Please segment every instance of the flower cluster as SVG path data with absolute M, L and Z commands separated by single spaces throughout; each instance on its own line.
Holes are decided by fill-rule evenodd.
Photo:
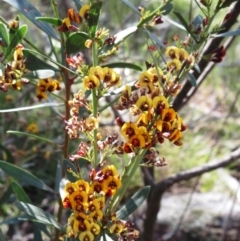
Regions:
M 54 79 L 54 80 L 51 78 L 48 78 L 44 79 L 40 79 L 38 82 L 36 95 L 39 100 L 41 101 L 43 99 L 47 99 L 47 92 L 52 92 L 56 90 L 60 90 L 61 89 L 60 85 L 58 81 Z
M 159 84 L 158 78 L 164 79 L 163 71 L 154 67 L 142 72 L 136 85 L 139 89 L 132 91 L 130 87 L 125 87 L 119 100 L 117 107 L 119 110 L 130 109 L 131 113 L 138 118 L 133 122 L 123 122 L 118 120 L 118 124 L 121 128 L 121 132 L 127 141 L 123 146 L 123 150 L 128 153 L 133 152 L 137 148 L 148 148 L 155 145 L 158 142 L 163 143 L 165 137 L 167 139 L 176 145 L 182 145 L 182 133 L 187 127 L 183 125 L 182 120 L 174 109 L 170 107 L 167 99 L 164 95 L 167 90 L 169 94 L 169 88 L 163 89 Z M 159 77 L 156 75 L 158 71 Z
M 104 229 L 108 229 L 112 233 L 122 236 L 130 235 L 133 236 L 133 233 L 137 238 L 137 231 L 132 228 L 127 222 L 117 219 L 115 214 L 107 214 L 106 207 L 106 199 L 112 197 L 121 186 L 121 180 L 115 166 L 109 165 L 100 170 L 93 169 L 89 174 L 91 181 L 87 182 L 81 179 L 73 183 L 69 182 L 66 184 L 65 189 L 66 196 L 63 200 L 63 206 L 66 208 L 72 208 L 73 213 L 68 220 L 67 233 L 68 237 L 78 237 L 80 241 L 92 241 Z
M 88 104 L 83 92 L 81 90 L 75 94 L 73 100 L 69 101 L 69 105 L 72 107 L 70 113 L 71 117 L 66 123 L 66 128 L 71 139 L 75 139 L 75 138 L 79 137 L 80 133 L 89 132 L 93 130 L 98 128 L 98 122 L 96 118 L 92 116 L 84 119 L 80 119 L 79 114 L 79 108 L 83 107 L 91 111 L 91 107 Z M 96 89 L 98 100 L 106 91 L 106 90 L 113 86 L 118 86 L 121 82 L 120 75 L 116 73 L 113 69 L 106 67 L 103 68 L 98 66 L 90 68 L 87 75 L 83 79 L 83 86 L 85 90 Z
M 6 92 L 10 86 L 13 89 L 21 90 L 22 83 L 29 83 L 27 82 L 29 81 L 24 78 L 22 78 L 22 75 L 27 72 L 25 61 L 23 54 L 23 47 L 22 45 L 18 45 L 15 49 L 13 55 L 13 60 L 5 66 L 4 72 L 2 76 L 0 76 L 0 90 L 4 91 Z

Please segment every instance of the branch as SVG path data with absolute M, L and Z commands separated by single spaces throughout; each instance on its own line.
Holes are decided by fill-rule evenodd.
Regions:
M 142 240 L 146 240 L 151 241 L 155 239 L 153 239 L 154 227 L 154 223 L 155 225 L 157 215 L 160 209 L 160 204 L 161 198 L 164 192 L 174 184 L 180 182 L 184 180 L 188 180 L 192 178 L 214 170 L 221 167 L 225 167 L 236 161 L 236 160 L 240 158 L 240 147 L 221 159 L 217 159 L 210 162 L 199 167 L 193 168 L 192 169 L 175 174 L 153 186 L 152 187 L 150 195 L 149 195 L 147 211 L 146 212 L 146 217 L 144 221 L 144 231 Z
M 168 178 L 156 184 L 156 187 L 154 188 L 154 192 L 161 192 L 163 189 L 164 191 L 170 187 L 175 183 L 177 183 L 181 181 L 188 180 L 192 178 L 203 174 L 214 170 L 221 167 L 225 167 L 229 165 L 235 161 L 239 158 L 240 158 L 240 148 L 238 148 L 238 149 L 232 152 L 221 159 L 214 160 L 199 167 L 193 168 L 189 170 L 184 171 L 171 176 Z

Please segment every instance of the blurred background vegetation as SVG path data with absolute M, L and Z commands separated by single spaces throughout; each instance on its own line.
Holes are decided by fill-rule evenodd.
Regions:
M 240 122 L 240 83 L 239 79 L 240 73 L 239 41 L 238 37 L 227 51 L 227 55 L 221 63 L 216 66 L 206 78 L 194 96 L 181 110 L 180 114 L 188 126 L 188 130 L 184 135 L 184 145 L 180 147 L 174 146 L 170 143 L 166 142 L 159 147 L 160 156 L 165 156 L 168 164 L 166 167 L 155 169 L 155 176 L 158 181 L 163 180 L 175 173 L 199 166 L 214 159 L 223 157 L 240 146 L 240 134 L 239 130 Z M 50 186 L 54 187 L 56 168 L 58 161 L 61 157 L 61 152 L 52 146 L 36 140 L 17 135 L 7 134 L 6 131 L 13 130 L 27 132 L 30 124 L 36 124 L 38 134 L 59 143 L 63 143 L 64 122 L 56 115 L 56 111 L 62 111 L 60 107 L 56 108 L 45 108 L 18 112 L 0 113 L 0 159 L 5 161 L 7 157 L 11 162 L 32 172 Z M 235 189 L 231 183 L 233 177 L 238 184 L 240 167 L 239 160 L 224 170 L 224 175 L 218 171 L 205 174 L 198 178 L 176 184 L 168 191 L 168 195 L 190 194 L 193 189 L 198 193 L 221 193 L 229 200 L 234 199 L 239 192 L 238 185 Z M 138 22 L 138 16 L 131 11 L 127 6 L 120 1 L 106 1 L 100 20 L 100 26 L 111 29 L 109 34 L 113 35 L 126 28 L 132 26 Z M 143 32 L 137 32 L 120 47 L 119 54 L 114 57 L 116 60 L 132 62 L 145 68 L 145 61 L 151 62 L 151 54 L 147 49 L 147 44 L 151 44 Z M 27 36 L 28 40 L 34 43 L 47 53 L 51 51 L 47 36 L 43 34 L 15 9 L 4 2 L 1 2 L 0 16 L 9 21 L 20 15 L 20 23 L 27 23 L 29 30 Z M 30 84 L 21 91 L 10 91 L 6 93 L 0 92 L 0 110 L 33 105 L 38 103 L 35 92 L 35 86 Z M 0 171 L 0 222 L 5 221 L 19 212 L 11 203 L 15 200 L 13 196 L 8 193 L 9 178 Z M 12 220 L 0 227 L 7 240 L 32 240 L 32 226 L 27 222 L 21 222 L 17 226 Z M 56 212 L 56 204 L 53 196 L 41 190 L 25 186 L 25 188 L 33 203 L 52 213 Z M 184 39 L 186 33 L 164 19 L 164 23 L 155 27 L 153 31 L 163 41 L 173 44 L 173 35 L 178 34 L 180 38 Z M 179 12 L 188 20 L 194 18 L 199 12 L 194 1 L 183 0 L 179 1 L 173 1 L 174 9 Z M 31 3 L 45 16 L 53 16 L 49 0 L 40 1 L 32 0 Z M 191 235 L 179 237 L 173 240 L 220 240 L 221 235 L 217 236 L 206 237 L 206 233 L 199 236 L 197 232 L 191 231 Z M 106 134 L 110 130 L 116 130 L 111 109 L 105 113 L 107 121 L 102 123 L 102 132 Z M 171 223 L 160 224 L 156 232 L 156 240 L 167 240 L 165 235 L 170 230 Z M 160 1 L 132 0 L 131 2 L 136 6 L 153 9 L 158 5 Z M 68 8 L 76 6 L 70 1 L 57 1 L 60 11 L 60 17 L 64 19 Z M 124 81 L 132 81 L 138 79 L 138 72 L 121 69 Z M 133 179 L 130 191 L 126 196 L 131 196 L 131 191 L 143 185 L 142 174 L 139 170 L 138 176 Z M 216 19 L 217 24 L 225 16 L 227 9 L 223 9 Z M 237 232 L 228 240 L 240 240 L 240 225 Z M 179 207 L 183 213 L 187 204 L 183 202 Z M 71 151 L 74 151 L 78 143 L 72 143 Z M 49 98 L 54 101 L 58 101 L 52 94 Z M 170 14 L 170 18 L 177 21 L 174 14 Z M 235 205 L 240 205 L 239 194 Z M 218 224 L 219 229 L 223 228 L 223 224 Z M 209 212 L 202 207 L 201 212 Z M 222 205 L 219 199 L 216 204 Z M 75 90 L 80 87 L 76 84 Z M 123 167 L 123 162 L 118 165 Z M 136 213 L 135 218 L 140 218 Z M 144 208 L 138 212 L 144 212 Z M 61 91 L 57 94 L 62 95 Z

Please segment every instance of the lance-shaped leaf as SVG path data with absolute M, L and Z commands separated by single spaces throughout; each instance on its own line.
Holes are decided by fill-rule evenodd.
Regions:
M 24 56 L 26 59 L 26 68 L 31 71 L 33 71 L 43 69 L 51 69 L 56 71 L 58 70 L 51 65 L 40 59 L 35 55 L 29 52 L 29 51 L 25 49 L 23 50 Z
M 125 220 L 123 219 L 125 219 L 131 214 L 144 202 L 148 195 L 150 191 L 150 186 L 145 186 L 134 194 L 128 201 L 117 213 L 117 218 Z
M 31 203 L 31 202 L 28 196 L 24 190 L 19 184 L 14 181 L 11 182 L 12 189 L 16 196 L 18 201 L 27 202 L 27 203 Z
M 15 206 L 21 211 L 22 211 L 30 216 L 34 218 L 42 223 L 53 226 L 58 229 L 62 231 L 64 230 L 63 226 L 59 223 L 56 220 L 53 216 L 39 208 L 33 205 L 27 203 L 21 202 L 14 202 Z
M 117 68 L 126 68 L 133 69 L 138 71 L 142 71 L 142 68 L 139 66 L 131 63 L 121 62 L 117 62 L 115 63 L 111 63 L 103 65 L 102 66 L 102 67 Z
M 97 2 L 92 4 L 90 9 L 88 13 L 89 19 L 88 18 L 89 27 L 89 31 L 92 38 L 96 37 L 95 36 L 96 31 L 97 29 L 98 21 L 100 13 L 102 6 L 102 2 Z
M 86 33 L 82 32 L 75 32 L 77 33 L 70 34 L 66 42 L 66 49 L 68 54 L 75 53 L 80 51 L 84 49 L 86 49 L 85 43 L 87 39 L 91 39 L 90 38 Z
M 58 36 L 57 36 L 52 27 L 48 24 L 44 22 L 39 22 L 41 21 L 36 20 L 36 17 L 41 17 L 41 13 L 30 3 L 26 0 L 3 0 L 14 7 L 18 10 L 34 24 L 40 29 L 48 35 L 53 38 L 57 40 L 59 40 Z
M 16 32 L 13 37 L 7 48 L 6 53 L 4 57 L 6 59 L 7 59 L 9 55 L 13 52 L 16 46 L 20 43 L 21 43 L 21 42 L 25 36 L 27 32 L 28 27 L 26 26 L 28 25 L 22 25 Z
M 197 82 L 196 79 L 192 73 L 188 73 L 187 76 L 192 86 L 196 87 L 197 86 Z
M 23 169 L 12 164 L 8 163 L 4 161 L 0 161 L 0 169 L 1 169 L 8 175 L 28 185 L 34 186 L 38 188 L 52 192 L 54 192 L 51 188 L 46 185 L 43 181 L 39 179 L 35 176 L 29 172 Z
M 132 34 L 137 31 L 138 27 L 137 26 L 134 26 L 130 27 L 118 33 L 114 36 L 115 40 L 114 42 L 115 44 L 116 45 L 123 41 L 125 39 Z
M 173 8 L 173 4 L 172 4 L 168 2 L 168 3 L 163 6 L 160 10 L 163 15 L 167 15 L 171 12 Z
M 7 30 L 4 24 L 2 23 L 0 23 L 0 37 L 4 45 L 4 47 L 7 47 L 9 43 L 9 38 Z
M 36 20 L 45 22 L 50 24 L 54 26 L 60 26 L 62 24 L 62 20 L 58 19 L 59 18 L 45 17 L 36 17 Z

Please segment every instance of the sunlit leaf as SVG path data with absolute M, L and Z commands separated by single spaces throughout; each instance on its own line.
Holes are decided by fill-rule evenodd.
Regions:
M 9 43 L 9 38 L 7 30 L 4 24 L 2 23 L 0 23 L 0 37 L 4 45 L 4 47 L 7 47 Z
M 125 219 L 131 214 L 144 202 L 148 195 L 150 191 L 150 186 L 146 186 L 136 192 L 128 201 L 117 213 L 117 218 L 120 219 Z
M 197 85 L 196 79 L 192 73 L 188 73 L 187 76 L 192 86 L 196 87 Z
M 34 109 L 42 108 L 51 107 L 56 107 L 64 105 L 64 103 L 44 103 L 42 104 L 30 106 L 21 107 L 8 109 L 4 110 L 0 110 L 0 113 L 9 113 L 13 112 L 26 111 Z M 10 132 L 8 133 L 12 133 L 14 132 Z
M 240 29 L 232 31 L 231 31 L 218 34 L 215 34 L 211 36 L 215 38 L 216 37 L 225 37 L 236 36 L 240 35 Z
M 43 223 L 54 226 L 56 228 L 62 231 L 64 230 L 63 226 L 59 223 L 57 222 L 53 216 L 39 208 L 33 205 L 27 203 L 21 202 L 14 202 L 15 206 L 21 211 L 22 211 L 27 214 L 33 217 L 37 220 L 41 221 Z
M 28 29 L 27 25 L 22 25 L 16 32 L 13 37 L 8 46 L 4 57 L 6 58 L 4 59 L 7 59 L 9 55 L 13 52 L 17 45 L 22 41 L 26 34 Z
M 1 169 L 8 175 L 28 185 L 34 186 L 38 188 L 52 192 L 54 192 L 51 188 L 46 185 L 43 181 L 39 179 L 35 176 L 29 172 L 15 165 L 8 163 L 4 161 L 0 161 L 0 169 Z
M 156 35 L 145 29 L 144 31 L 146 32 L 151 40 L 160 46 L 164 49 L 166 48 L 166 45 L 163 45 L 165 44 L 161 41 L 159 39 Z
M 34 24 L 40 29 L 48 35 L 53 38 L 59 40 L 58 36 L 57 36 L 52 27 L 48 24 L 44 22 L 41 22 L 35 19 L 37 17 L 41 17 L 41 13 L 30 3 L 26 0 L 3 0 L 8 3 L 14 7 L 18 10 Z
M 97 29 L 98 21 L 100 13 L 102 6 L 102 2 L 97 2 L 92 4 L 90 9 L 88 13 L 89 19 L 88 18 L 89 27 L 89 31 L 92 38 L 94 37 Z
M 123 41 L 125 39 L 133 33 L 136 32 L 137 28 L 138 30 L 137 26 L 134 26 L 130 27 L 118 33 L 114 36 L 115 40 L 114 42 L 116 45 Z
M 42 70 L 37 70 L 30 72 L 27 73 L 23 75 L 23 77 L 31 79 L 43 79 L 52 77 L 56 74 L 55 73 L 53 70 L 45 69 L 40 69 Z
M 31 202 L 28 196 L 24 190 L 19 184 L 14 181 L 11 182 L 12 189 L 16 196 L 18 201 L 27 202 L 27 203 L 31 203 Z
M 163 15 L 167 15 L 171 12 L 173 8 L 173 4 L 169 3 L 168 3 L 164 5 L 160 10 Z
M 54 26 L 60 26 L 62 24 L 62 20 L 58 19 L 59 18 L 45 17 L 36 17 L 36 20 L 45 22 L 50 24 Z
M 24 49 L 23 52 L 26 59 L 26 68 L 31 71 L 33 71 L 43 69 L 49 69 L 57 71 L 58 70 L 51 65 L 40 59 L 35 55 L 29 52 L 28 50 Z
M 140 16 L 141 15 L 138 9 L 128 0 L 120 0 L 124 3 L 136 13 Z
M 66 49 L 68 54 L 75 53 L 81 51 L 81 50 L 86 49 L 85 44 L 86 40 L 91 38 L 85 33 L 83 32 L 78 32 L 70 34 L 66 42 Z
M 121 62 L 117 62 L 115 63 L 111 63 L 103 65 L 102 66 L 102 67 L 117 68 L 126 68 L 133 69 L 138 71 L 142 71 L 142 68 L 139 66 L 131 63 Z

